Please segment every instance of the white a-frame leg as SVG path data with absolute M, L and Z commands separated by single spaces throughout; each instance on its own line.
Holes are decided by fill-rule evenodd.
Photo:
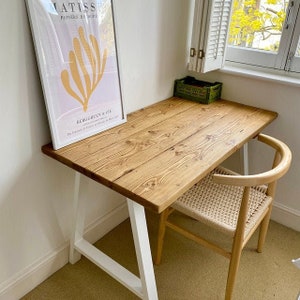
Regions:
M 76 172 L 75 181 L 74 204 L 74 213 L 73 228 L 70 240 L 70 252 L 69 261 L 73 264 L 79 260 L 82 254 L 138 296 L 142 299 L 153 300 L 157 300 L 158 298 L 150 247 L 146 222 L 144 207 L 129 199 L 127 201 L 133 236 L 139 268 L 140 278 L 133 274 L 108 256 L 95 247 L 83 238 L 85 209 L 85 199 L 87 192 L 88 178 Z

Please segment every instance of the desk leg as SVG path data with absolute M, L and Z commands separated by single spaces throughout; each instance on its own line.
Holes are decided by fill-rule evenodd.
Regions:
M 69 262 L 73 264 L 77 262 L 81 258 L 81 254 L 83 255 L 118 281 L 134 293 L 140 298 L 146 300 L 156 300 L 158 299 L 155 279 L 147 228 L 144 207 L 128 199 L 127 200 L 133 236 L 139 268 L 140 278 L 139 278 L 91 244 L 83 238 L 85 213 L 85 203 L 89 179 L 76 171 L 75 180 L 75 184 L 73 206 L 73 219 L 72 230 L 70 240 L 70 247 Z
M 154 300 L 158 299 L 157 291 L 154 272 L 150 246 L 149 242 L 148 233 L 145 215 L 144 207 L 133 201 L 129 199 L 127 199 L 128 206 L 131 224 L 135 247 L 141 280 L 143 292 L 143 299 L 148 300 Z
M 81 254 L 75 249 L 75 245 L 77 241 L 81 240 L 83 237 L 84 226 L 85 214 L 85 206 L 88 184 L 88 179 L 86 176 L 82 176 L 80 173 L 76 172 L 75 175 L 74 196 L 73 203 L 73 216 L 71 232 L 70 242 L 69 263 L 73 264 L 80 260 Z
M 248 175 L 249 173 L 249 165 L 248 148 L 248 143 L 247 143 L 243 145 L 242 152 L 243 168 L 243 173 L 244 175 Z

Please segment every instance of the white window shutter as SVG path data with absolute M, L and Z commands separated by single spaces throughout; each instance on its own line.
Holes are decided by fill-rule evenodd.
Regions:
M 221 68 L 225 59 L 225 55 L 231 12 L 231 8 L 232 0 L 195 0 L 195 8 L 194 17 L 192 38 L 190 54 L 189 70 L 203 73 Z
M 199 59 L 198 59 L 200 52 L 199 54 L 200 49 L 203 49 L 203 42 L 206 25 L 207 7 L 208 4 L 207 1 L 197 0 L 195 0 L 194 14 L 193 25 L 192 37 L 191 44 L 190 53 L 189 70 L 192 71 L 200 72 L 200 68 Z

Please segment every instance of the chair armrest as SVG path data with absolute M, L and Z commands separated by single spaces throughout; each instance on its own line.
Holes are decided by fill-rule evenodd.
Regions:
M 262 142 L 270 146 L 276 150 L 276 153 L 273 166 L 271 170 L 261 173 L 252 175 L 231 175 L 215 174 L 213 179 L 215 183 L 221 184 L 241 186 L 254 186 L 261 185 L 276 181 L 286 173 L 290 167 L 292 156 L 291 152 L 287 145 L 279 140 L 269 136 L 260 133 L 257 137 L 258 141 Z

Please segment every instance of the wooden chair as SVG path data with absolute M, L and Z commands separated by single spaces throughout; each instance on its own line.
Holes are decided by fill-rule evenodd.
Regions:
M 222 167 L 218 167 L 190 189 L 174 203 L 171 207 L 167 209 L 161 214 L 160 219 L 156 259 L 154 264 L 160 264 L 162 249 L 166 226 L 210 249 L 222 255 L 230 260 L 225 297 L 225 299 L 231 299 L 235 280 L 242 250 L 247 242 L 260 224 L 260 230 L 257 248 L 257 252 L 261 252 L 263 247 L 270 219 L 272 204 L 274 198 L 277 180 L 287 172 L 290 166 L 292 157 L 291 152 L 287 146 L 282 142 L 267 135 L 259 134 L 257 137 L 258 141 L 266 144 L 275 149 L 275 155 L 272 169 L 263 173 L 252 175 L 240 175 Z M 168 218 L 174 209 L 186 215 L 220 231 L 232 238 L 232 247 L 230 252 L 216 244 L 209 241 L 171 222 Z

